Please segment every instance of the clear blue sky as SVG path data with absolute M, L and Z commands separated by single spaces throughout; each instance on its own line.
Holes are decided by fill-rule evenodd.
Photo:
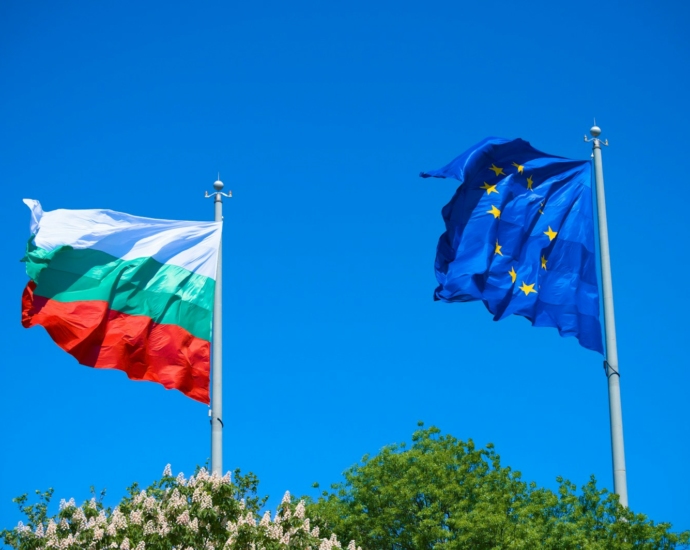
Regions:
M 454 193 L 455 181 L 419 179 L 419 171 L 438 168 L 485 136 L 522 137 L 547 153 L 586 159 L 591 149 L 582 139 L 595 117 L 611 144 L 604 152 L 631 508 L 681 529 L 690 529 L 690 481 L 685 472 L 690 449 L 687 293 L 690 194 L 687 175 L 690 8 L 683 2 L 200 2 L 10 2 L 0 3 L 0 160 L 3 291 L 0 295 L 0 326 L 4 339 L 1 383 L 0 528 L 20 520 L 10 498 L 53 485 L 57 498 L 87 499 L 89 485 L 107 488 L 111 505 L 131 482 L 149 483 L 169 464 L 188 474 L 210 455 L 207 407 L 154 384 L 129 382 L 122 373 L 90 370 L 56 347 L 41 327 L 25 331 L 20 324 L 20 296 L 27 279 L 20 260 L 29 232 L 29 212 L 20 199 L 38 198 L 46 208 L 108 208 L 148 217 L 211 220 L 214 207 L 203 196 L 219 173 L 235 197 L 225 205 L 225 466 L 256 472 L 274 507 L 283 492 L 311 493 L 314 480 L 326 486 L 363 455 L 409 438 L 420 419 L 462 439 L 494 443 L 504 462 L 540 484 L 554 488 L 559 474 L 582 486 L 593 473 L 603 486 L 612 487 L 606 382 L 599 355 L 517 317 L 494 323 L 482 305 L 433 303 L 435 245 L 443 226 L 439 211 Z

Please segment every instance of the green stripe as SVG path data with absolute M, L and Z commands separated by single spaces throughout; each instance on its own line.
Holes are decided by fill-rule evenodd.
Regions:
M 61 302 L 92 301 L 106 301 L 113 310 L 127 314 L 147 316 L 157 323 L 180 326 L 196 337 L 210 341 L 215 283 L 214 279 L 193 273 L 184 268 L 161 263 L 149 257 L 130 260 L 123 260 L 106 253 L 90 249 L 74 249 L 67 245 L 49 252 L 35 246 L 30 242 L 25 259 L 28 275 L 37 285 L 35 294 Z

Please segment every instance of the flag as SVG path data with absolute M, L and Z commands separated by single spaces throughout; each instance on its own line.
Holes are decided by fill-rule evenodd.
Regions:
M 483 140 L 442 168 L 419 174 L 423 177 L 454 178 L 462 182 L 452 199 L 441 211 L 447 229 L 438 242 L 435 269 L 438 285 L 434 299 L 449 302 L 482 301 L 497 321 L 513 314 L 525 317 L 535 326 L 557 327 L 561 336 L 575 336 L 585 348 L 603 353 L 599 312 L 600 306 L 595 254 L 591 185 L 591 165 L 589 161 L 571 160 L 537 151 L 526 141 L 491 137 Z
M 209 404 L 210 345 L 216 273 L 222 226 L 221 222 L 172 221 L 139 217 L 108 210 L 58 210 L 43 212 L 39 201 L 24 199 L 31 212 L 31 233 L 25 258 L 27 275 L 31 279 L 24 291 L 22 301 L 22 323 L 24 327 L 43 326 L 57 345 L 75 357 L 80 364 L 97 368 L 123 370 L 130 379 L 158 382 L 168 389 L 176 389 L 191 398 Z

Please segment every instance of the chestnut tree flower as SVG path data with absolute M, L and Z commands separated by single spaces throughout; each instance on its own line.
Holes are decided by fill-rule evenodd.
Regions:
M 319 539 L 317 529 L 310 530 L 310 520 L 305 518 L 305 502 L 294 503 L 287 491 L 271 521 L 271 511 L 263 510 L 266 500 L 257 495 L 258 481 L 252 474 L 244 475 L 237 469 L 233 475 L 218 476 L 201 467 L 187 480 L 181 472 L 174 478 L 169 464 L 163 471 L 162 478 L 143 490 L 136 483 L 128 489 L 128 494 L 112 509 L 104 507 L 101 499 L 93 498 L 79 506 L 71 499 L 61 501 L 57 515 L 49 516 L 48 508 L 53 492 L 39 493 L 39 503 L 28 505 L 26 495 L 15 500 L 27 518 L 14 528 L 0 532 L 0 539 L 10 548 L 17 550 L 106 550 L 185 550 L 258 550 L 342 548 L 335 538 Z

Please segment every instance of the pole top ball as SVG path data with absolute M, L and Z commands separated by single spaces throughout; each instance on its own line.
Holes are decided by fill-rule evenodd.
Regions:
M 591 135 L 596 138 L 597 137 L 601 134 L 601 129 L 595 124 L 590 130 Z
M 215 190 L 217 191 L 221 191 L 223 189 L 224 185 L 222 181 L 218 180 L 216 180 L 213 185 Z

